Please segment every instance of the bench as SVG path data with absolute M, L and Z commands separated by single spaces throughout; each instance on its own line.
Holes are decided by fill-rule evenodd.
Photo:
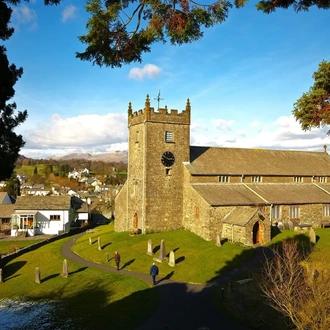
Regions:
M 330 225 L 330 220 L 322 220 L 321 223 L 321 228 L 329 227 Z

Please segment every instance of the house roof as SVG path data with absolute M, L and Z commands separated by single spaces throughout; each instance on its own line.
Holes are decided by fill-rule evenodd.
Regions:
M 18 196 L 16 202 L 15 206 L 15 210 L 66 210 L 70 209 L 71 205 L 71 196 Z
M 321 185 L 317 184 L 295 183 L 261 183 L 255 184 L 233 183 L 235 184 L 227 183 L 193 183 L 192 186 L 209 205 L 216 206 L 263 205 L 276 204 L 282 205 L 287 204 L 301 204 L 330 204 L 330 184 L 325 184 Z
M 258 209 L 253 208 L 249 208 L 235 207 L 223 220 L 222 218 L 222 222 L 241 226 L 246 226 L 248 223 L 258 211 Z
M 330 176 L 330 156 L 325 152 L 294 151 L 286 150 L 256 149 L 232 148 L 202 147 L 196 147 L 192 146 L 190 149 L 190 164 L 186 165 L 192 175 L 267 175 L 296 176 Z
M 14 212 L 15 204 L 0 204 L 0 218 L 2 219 L 7 218 L 11 218 L 11 216 Z

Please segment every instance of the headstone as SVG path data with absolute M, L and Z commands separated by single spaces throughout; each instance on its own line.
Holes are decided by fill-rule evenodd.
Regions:
M 37 266 L 35 269 L 35 283 L 41 284 L 39 283 L 41 283 L 40 274 L 40 270 Z
M 93 238 L 89 237 L 89 244 L 92 245 L 92 239 Z
M 316 244 L 316 234 L 314 229 L 312 228 L 310 228 L 309 233 L 310 242 L 314 244 Z
M 74 238 L 73 241 L 73 245 L 75 245 L 76 240 Z
M 98 250 L 101 251 L 102 250 L 101 245 L 101 240 L 99 236 L 98 239 Z
M 148 243 L 147 255 L 153 255 L 153 244 L 151 238 L 150 240 L 149 238 Z
M 174 251 L 171 251 L 169 257 L 169 261 L 168 265 L 171 267 L 175 267 L 175 255 Z
M 154 260 L 158 262 L 162 262 L 166 260 L 167 260 L 166 255 L 165 243 L 163 239 L 162 238 L 160 246 L 160 251 L 159 256 L 158 258 L 154 258 Z
M 63 264 L 63 272 L 62 276 L 67 278 L 69 276 L 68 269 L 68 263 L 66 259 L 64 259 Z
M 216 244 L 215 245 L 219 247 L 223 246 L 221 244 L 221 242 L 220 236 L 218 233 L 216 236 Z
M 110 261 L 109 260 L 109 253 L 107 251 L 106 256 L 106 262 Z
M 3 281 L 2 274 L 2 268 L 0 268 L 0 283 L 4 282 Z

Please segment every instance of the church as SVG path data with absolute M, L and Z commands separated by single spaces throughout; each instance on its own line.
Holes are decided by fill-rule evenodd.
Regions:
M 292 226 L 320 227 L 322 222 L 330 222 L 330 158 L 326 151 L 326 146 L 319 152 L 280 150 L 190 146 L 191 105 L 188 98 L 184 111 L 165 108 L 153 109 L 148 94 L 145 101 L 144 109 L 133 111 L 132 104 L 128 105 L 128 174 L 126 182 L 116 197 L 116 211 L 115 230 L 146 234 L 149 233 L 182 229 L 188 230 L 207 240 L 215 240 L 217 236 L 232 242 L 239 242 L 248 246 L 267 243 L 271 240 L 271 230 L 273 225 Z

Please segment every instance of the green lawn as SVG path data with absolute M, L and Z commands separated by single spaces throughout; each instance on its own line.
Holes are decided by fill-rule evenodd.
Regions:
M 0 254 L 7 254 L 16 251 L 17 248 L 21 248 L 32 245 L 42 240 L 38 239 L 34 239 L 36 240 L 4 240 L 0 240 Z
M 98 263 L 106 264 L 106 252 L 111 259 L 117 250 L 121 256 L 121 266 L 126 264 L 125 269 L 147 274 L 153 261 L 153 256 L 147 255 L 148 240 L 152 240 L 155 252 L 154 256 L 158 257 L 160 244 L 161 240 L 164 239 L 167 255 L 171 250 L 175 251 L 176 266 L 172 268 L 165 262 L 159 265 L 160 273 L 160 277 L 170 276 L 172 280 L 197 283 L 204 283 L 238 264 L 252 255 L 254 250 L 253 249 L 231 244 L 227 242 L 220 247 L 215 246 L 215 241 L 208 242 L 196 235 L 190 232 L 182 230 L 143 235 L 129 236 L 128 232 L 124 232 L 118 233 L 113 231 L 113 224 L 96 227 L 97 232 L 85 235 L 78 239 L 72 249 L 85 259 L 92 260 Z M 102 251 L 98 251 L 98 236 L 101 240 Z M 113 259 L 108 264 L 114 266 L 116 265 Z M 89 236 L 92 240 L 92 245 L 89 244 Z
M 46 300 L 59 301 L 58 311 L 53 313 L 54 317 L 52 324 L 58 324 L 58 328 L 67 329 L 62 324 L 71 319 L 71 325 L 67 328 L 84 329 L 93 329 L 96 321 L 99 329 L 107 329 L 111 323 L 112 329 L 133 329 L 152 313 L 159 303 L 158 293 L 146 283 L 135 278 L 121 275 L 116 273 L 110 273 L 87 267 L 69 261 L 69 278 L 61 277 L 63 258 L 60 252 L 62 245 L 70 238 L 65 238 L 41 247 L 34 251 L 26 253 L 14 259 L 5 266 L 3 273 L 4 283 L 0 283 L 0 300 L 6 298 L 42 301 Z M 41 274 L 42 283 L 38 284 L 34 282 L 35 267 L 39 267 Z

